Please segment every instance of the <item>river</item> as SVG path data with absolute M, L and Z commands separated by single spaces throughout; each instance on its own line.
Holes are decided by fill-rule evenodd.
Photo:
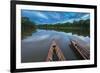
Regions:
M 34 31 L 31 36 L 27 36 L 27 37 L 21 40 L 21 61 L 22 63 L 35 62 L 45 62 L 46 60 L 47 54 L 48 56 L 48 51 L 52 42 L 52 40 L 55 40 L 57 44 L 58 44 L 66 59 L 67 60 L 80 60 L 76 55 L 74 51 L 69 47 L 70 41 L 71 40 L 76 40 L 80 43 L 89 48 L 90 42 L 90 38 L 89 36 L 85 36 L 76 34 L 74 34 L 71 32 L 66 33 L 66 32 L 51 30 L 45 30 L 37 29 L 37 30 L 34 34 Z

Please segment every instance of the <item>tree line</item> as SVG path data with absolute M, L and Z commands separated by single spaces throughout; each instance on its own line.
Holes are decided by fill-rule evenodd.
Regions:
M 21 22 L 21 29 L 24 30 L 31 29 L 36 30 L 37 28 L 44 29 L 48 28 L 46 29 L 50 28 L 54 28 L 61 29 L 59 28 L 63 29 L 65 28 L 69 29 L 67 28 L 72 29 L 70 28 L 77 29 L 85 29 L 83 28 L 88 29 L 90 28 L 90 19 L 83 20 L 75 21 L 75 20 L 72 22 L 61 23 L 51 24 L 40 24 L 36 25 L 36 23 L 35 23 L 31 21 L 30 21 L 28 17 L 22 17 Z
M 52 30 L 52 28 L 63 29 L 89 29 L 90 27 L 90 19 L 86 19 L 88 20 L 82 20 L 70 22 L 63 23 L 49 24 L 44 24 L 40 25 L 42 24 L 36 26 L 39 28 L 42 29 L 46 29 L 47 27 L 47 29 L 51 28 Z

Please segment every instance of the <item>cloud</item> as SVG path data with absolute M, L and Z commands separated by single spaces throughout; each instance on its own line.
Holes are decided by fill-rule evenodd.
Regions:
M 24 16 L 29 17 L 31 21 L 36 22 L 38 24 L 47 24 L 45 23 L 50 24 L 51 22 L 51 24 L 55 23 L 64 22 L 73 22 L 75 19 L 76 21 L 82 19 L 86 19 L 90 17 L 91 16 L 87 13 L 83 13 L 79 12 L 81 13 L 77 12 L 61 12 L 47 11 L 41 11 L 27 10 L 22 10 L 22 16 Z
M 61 15 L 61 13 L 54 12 L 50 12 L 49 17 L 50 15 L 50 18 L 57 20 L 59 20 L 61 17 L 60 13 Z
M 48 19 L 48 17 L 43 13 L 39 11 L 26 10 L 22 10 L 22 16 L 33 17 L 38 17 L 46 19 Z
M 85 15 L 80 18 L 82 19 L 86 19 L 90 18 L 90 14 L 85 14 Z
M 48 19 L 48 18 L 44 13 L 38 12 L 33 13 L 35 14 L 41 18 Z

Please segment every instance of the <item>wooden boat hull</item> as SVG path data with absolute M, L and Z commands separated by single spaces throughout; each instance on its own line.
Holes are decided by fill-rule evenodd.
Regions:
M 48 54 L 47 59 L 46 57 L 46 61 L 64 61 L 65 59 L 65 58 L 61 50 L 58 46 L 56 42 L 54 40 L 51 44 Z
M 86 59 L 84 60 L 88 59 L 86 60 L 90 59 L 90 51 L 83 47 L 76 41 L 71 40 L 71 42 L 70 47 L 73 48 L 73 49 L 76 53 L 81 59 Z

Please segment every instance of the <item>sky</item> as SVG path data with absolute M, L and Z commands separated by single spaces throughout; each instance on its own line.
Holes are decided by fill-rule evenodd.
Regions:
M 43 11 L 29 10 L 21 10 L 21 17 L 28 17 L 31 21 L 36 23 L 37 25 L 40 24 L 54 24 L 59 23 L 72 22 L 76 20 L 77 21 L 82 19 L 85 20 L 90 18 L 90 14 L 89 13 L 75 12 L 61 12 L 55 11 L 57 12 L 53 11 Z

